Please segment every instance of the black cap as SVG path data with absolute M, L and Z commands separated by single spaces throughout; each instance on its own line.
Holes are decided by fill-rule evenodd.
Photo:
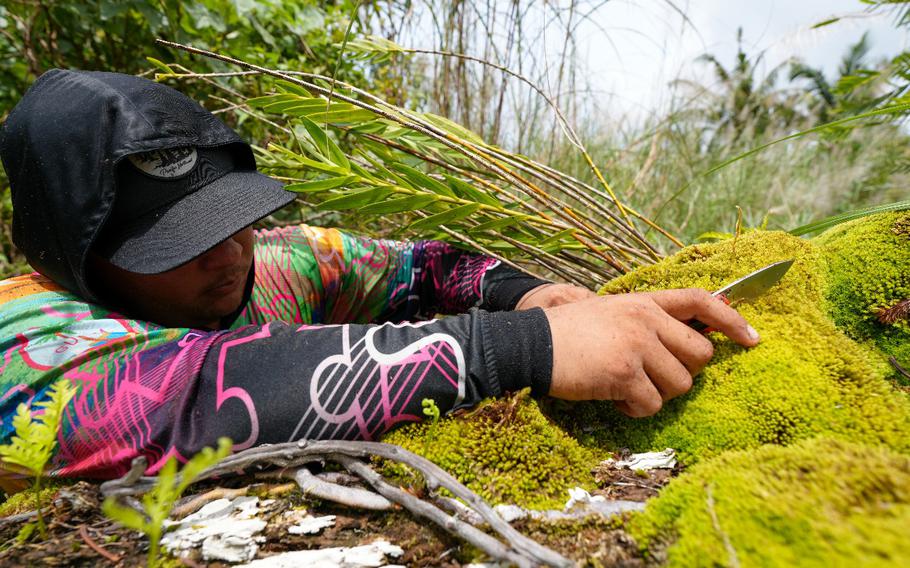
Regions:
M 237 170 L 235 150 L 228 146 L 211 148 L 184 146 L 129 155 L 119 163 L 116 179 L 117 190 L 111 215 L 93 250 L 118 267 L 133 272 L 148 274 L 164 272 L 190 261 L 242 229 L 293 200 L 295 195 L 282 189 L 281 183 L 254 170 Z
M 54 69 L 45 73 L 31 86 L 0 129 L 0 155 L 10 183 L 13 205 L 12 240 L 36 270 L 89 300 L 98 300 L 87 273 L 89 251 L 104 255 L 118 266 L 144 273 L 162 272 L 194 258 L 249 224 L 292 201 L 295 195 L 280 189 L 278 182 L 257 173 L 253 150 L 235 132 L 199 104 L 170 87 L 142 78 L 124 74 Z

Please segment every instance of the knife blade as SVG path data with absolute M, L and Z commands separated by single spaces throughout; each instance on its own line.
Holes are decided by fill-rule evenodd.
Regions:
M 795 261 L 791 259 L 773 263 L 757 270 L 713 292 L 713 296 L 721 299 L 726 303 L 731 306 L 757 298 L 766 292 L 781 280 Z M 707 331 L 709 326 L 696 319 L 689 322 L 689 326 L 700 332 Z

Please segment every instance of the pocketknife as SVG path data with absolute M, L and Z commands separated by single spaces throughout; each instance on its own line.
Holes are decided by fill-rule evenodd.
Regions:
M 715 291 L 712 295 L 731 306 L 757 298 L 778 283 L 794 263 L 792 259 L 773 263 L 757 270 Z M 710 331 L 709 326 L 696 319 L 689 322 L 688 325 L 697 331 L 702 332 Z

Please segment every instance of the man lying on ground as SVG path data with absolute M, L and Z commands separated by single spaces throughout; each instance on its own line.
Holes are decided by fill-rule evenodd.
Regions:
M 758 336 L 737 312 L 698 289 L 599 298 L 588 290 L 529 277 L 489 258 L 434 241 L 398 242 L 357 237 L 338 230 L 300 225 L 254 232 L 251 225 L 295 199 L 279 182 L 257 172 L 250 146 L 213 115 L 174 89 L 140 78 L 112 73 L 51 70 L 38 79 L 7 118 L 0 134 L 0 154 L 10 181 L 14 208 L 13 239 L 37 272 L 0 282 L 0 442 L 10 439 L 16 406 L 45 399 L 48 387 L 63 377 L 79 389 L 66 411 L 51 474 L 105 478 L 124 474 L 134 456 L 147 455 L 152 474 L 172 455 L 182 460 L 225 435 L 234 441 L 234 449 L 300 439 L 376 439 L 395 425 L 421 419 L 421 399 L 432 398 L 443 412 L 474 405 L 482 399 L 529 387 L 534 396 L 610 400 L 631 417 L 652 415 L 669 399 L 684 393 L 712 355 L 712 343 L 682 322 L 696 317 L 747 347 L 758 343 Z

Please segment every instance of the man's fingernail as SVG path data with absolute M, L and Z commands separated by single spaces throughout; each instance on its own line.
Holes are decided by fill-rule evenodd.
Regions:
M 751 325 L 747 325 L 747 334 L 750 339 L 754 341 L 759 339 L 759 337 L 760 337 L 758 333 Z

